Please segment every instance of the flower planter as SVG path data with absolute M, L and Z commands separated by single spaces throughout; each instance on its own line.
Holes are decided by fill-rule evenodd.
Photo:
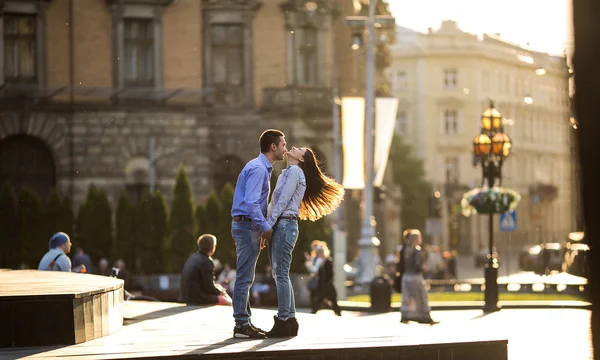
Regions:
M 464 216 L 469 216 L 473 214 L 498 214 L 507 212 L 515 209 L 522 197 L 515 191 L 511 189 L 499 187 L 484 187 L 482 188 L 476 188 L 469 191 L 464 194 L 461 203 L 461 211 Z

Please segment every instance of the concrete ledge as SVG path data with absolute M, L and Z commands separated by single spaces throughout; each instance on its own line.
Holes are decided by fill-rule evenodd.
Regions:
M 57 345 L 70 345 L 77 344 L 111 334 L 119 330 L 123 323 L 123 314 L 124 292 L 122 280 L 96 275 L 28 270 L 0 271 L 0 318 L 2 322 L 0 329 L 0 348 Z

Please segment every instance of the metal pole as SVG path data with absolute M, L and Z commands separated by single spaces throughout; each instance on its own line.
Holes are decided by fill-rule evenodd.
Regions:
M 154 154 L 155 140 L 153 136 L 150 136 L 149 139 L 148 151 L 149 151 L 148 157 L 149 159 L 149 186 L 150 194 L 154 194 L 155 192 L 155 156 Z
M 361 231 L 361 237 L 359 244 L 361 250 L 360 263 L 362 267 L 361 276 L 357 279 L 358 285 L 364 285 L 370 283 L 375 276 L 375 258 L 374 249 L 376 245 L 374 241 L 373 215 L 373 183 L 374 141 L 373 137 L 374 127 L 374 108 L 375 102 L 374 95 L 374 53 L 375 31 L 375 13 L 377 0 L 369 0 L 369 13 L 367 24 L 368 38 L 367 36 L 366 67 L 366 130 L 365 134 L 366 138 L 366 159 L 365 163 L 366 171 L 366 179 L 364 195 L 364 214 Z
M 494 312 L 499 310 L 498 303 L 498 287 L 497 283 L 498 273 L 498 261 L 495 254 L 494 237 L 494 217 L 493 213 L 489 213 L 489 220 L 488 228 L 489 234 L 489 249 L 488 262 L 486 263 L 484 275 L 485 276 L 484 311 L 486 313 Z M 490 168 L 490 173 L 488 179 L 488 185 L 490 189 L 494 186 L 494 179 L 496 171 L 495 164 L 489 164 Z
M 510 263 L 511 253 L 510 249 L 511 237 L 511 232 L 508 232 L 507 239 L 507 278 L 507 282 L 510 275 Z
M 345 275 L 344 268 L 346 261 L 346 237 L 344 231 L 343 222 L 342 205 L 335 212 L 334 217 L 335 225 L 333 231 L 334 263 L 335 268 L 334 277 L 334 283 L 338 295 L 338 299 L 342 300 L 346 299 Z M 333 102 L 332 106 L 333 124 L 334 154 L 334 173 L 335 179 L 342 184 L 343 171 L 342 166 L 342 150 L 341 129 L 340 106 L 338 103 L 339 99 L 339 82 L 336 64 L 335 60 L 332 69 L 332 88 Z M 334 44 L 336 42 L 334 33 Z M 334 50 L 334 60 L 335 58 L 335 48 Z

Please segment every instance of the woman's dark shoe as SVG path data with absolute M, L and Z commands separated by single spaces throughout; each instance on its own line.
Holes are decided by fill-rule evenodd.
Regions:
M 287 337 L 291 336 L 290 331 L 291 325 L 292 324 L 285 321 L 281 320 L 276 316 L 274 316 L 274 325 L 271 331 L 267 332 L 266 334 L 268 338 L 280 338 Z
M 286 321 L 289 325 L 290 329 L 290 336 L 297 336 L 299 327 L 299 325 L 296 318 L 290 318 Z

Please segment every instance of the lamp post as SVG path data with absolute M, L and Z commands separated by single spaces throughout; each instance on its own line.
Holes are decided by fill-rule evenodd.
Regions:
M 502 180 L 502 166 L 504 161 L 510 154 L 512 146 L 511 138 L 503 131 L 502 116 L 498 110 L 494 108 L 494 104 L 490 100 L 490 107 L 483 112 L 481 119 L 482 123 L 481 133 L 474 138 L 473 142 L 474 166 L 480 165 L 482 169 L 482 185 L 491 188 L 497 184 L 501 186 Z M 494 243 L 494 216 L 492 212 L 489 215 L 489 247 L 488 260 L 485 267 L 485 288 L 484 297 L 485 303 L 483 311 L 487 313 L 499 310 L 498 303 L 498 287 L 497 283 L 498 271 L 498 262 L 497 255 Z
M 361 250 L 359 259 L 361 270 L 357 277 L 356 282 L 359 287 L 368 285 L 376 275 L 375 266 L 375 248 L 379 245 L 379 241 L 375 236 L 373 210 L 374 152 L 374 126 L 375 90 L 375 30 L 384 26 L 395 26 L 395 18 L 390 15 L 376 15 L 376 11 L 378 0 L 369 0 L 368 9 L 368 16 L 347 16 L 346 21 L 349 26 L 354 29 L 367 27 L 366 58 L 365 120 L 365 170 L 364 211 L 361 229 L 361 236 L 358 244 Z M 352 38 L 352 49 L 357 50 L 360 46 L 360 36 L 356 33 Z

